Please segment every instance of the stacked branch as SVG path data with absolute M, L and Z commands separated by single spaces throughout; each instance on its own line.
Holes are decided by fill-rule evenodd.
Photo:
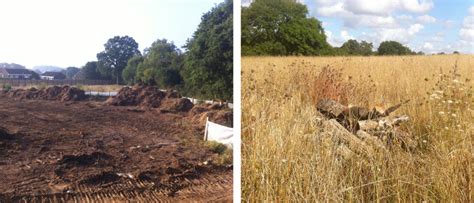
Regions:
M 368 144 L 378 148 L 384 148 L 384 142 L 389 145 L 395 142 L 401 143 L 402 147 L 409 148 L 415 147 L 416 143 L 410 138 L 409 134 L 400 129 L 400 124 L 409 120 L 409 117 L 405 115 L 397 116 L 391 116 L 390 114 L 397 110 L 404 104 L 409 101 L 406 101 L 390 107 L 382 111 L 375 108 L 371 109 L 357 106 L 345 106 L 336 101 L 329 99 L 322 99 L 317 104 L 317 110 L 330 120 L 329 124 L 332 129 L 336 129 L 339 131 L 345 131 L 343 140 L 348 144 L 356 147 L 350 147 L 360 152 L 361 145 L 364 151 L 371 150 L 370 148 L 364 147 Z

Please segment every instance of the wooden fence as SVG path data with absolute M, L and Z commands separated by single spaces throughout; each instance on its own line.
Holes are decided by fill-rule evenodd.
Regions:
M 10 85 L 14 87 L 23 86 L 48 85 L 46 86 L 55 85 L 61 86 L 64 85 L 71 85 L 69 86 L 76 85 L 109 85 L 116 84 L 112 81 L 106 80 L 34 80 L 20 79 L 16 79 L 0 78 L 0 86 L 6 85 L 6 84 Z

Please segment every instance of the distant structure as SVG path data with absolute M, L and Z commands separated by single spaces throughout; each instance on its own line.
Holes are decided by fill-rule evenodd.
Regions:
M 46 72 L 40 75 L 41 79 L 46 80 L 62 80 L 66 79 L 66 75 L 61 72 Z
M 15 69 L 7 68 L 0 68 L 0 78 L 19 79 L 31 79 L 32 77 L 32 72 L 29 70 L 25 69 L 13 68 Z

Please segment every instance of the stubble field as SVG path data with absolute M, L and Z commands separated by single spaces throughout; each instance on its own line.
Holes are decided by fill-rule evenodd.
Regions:
M 242 140 L 242 187 L 244 200 L 313 201 L 400 201 L 404 202 L 437 201 L 472 202 L 474 194 L 473 168 L 474 110 L 473 82 L 474 76 L 474 55 L 443 55 L 438 56 L 370 57 L 243 57 L 242 62 L 242 117 L 243 121 Z M 385 107 L 409 100 L 396 111 L 396 115 L 408 115 L 410 119 L 399 127 L 412 141 L 410 146 L 382 141 L 384 146 L 370 151 L 359 151 L 350 147 L 344 147 L 346 156 L 341 156 L 341 143 L 335 140 L 331 130 L 320 124 L 326 119 L 316 110 L 315 102 L 325 96 L 329 96 L 347 105 L 356 105 L 371 108 L 375 106 Z M 320 74 L 325 67 L 332 74 Z

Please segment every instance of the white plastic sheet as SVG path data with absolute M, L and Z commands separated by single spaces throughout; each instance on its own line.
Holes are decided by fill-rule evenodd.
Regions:
M 209 141 L 215 141 L 226 145 L 227 146 L 231 148 L 233 147 L 233 128 L 231 128 L 214 123 L 207 120 L 205 133 L 204 140 Z

